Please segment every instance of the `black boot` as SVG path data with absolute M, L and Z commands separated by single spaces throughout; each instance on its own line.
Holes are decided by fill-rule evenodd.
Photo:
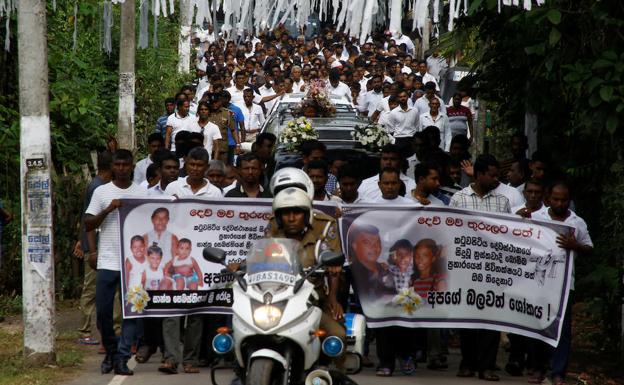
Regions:
M 104 374 L 110 373 L 113 369 L 113 363 L 112 356 L 106 355 L 104 359 L 101 364 L 101 373 Z
M 123 375 L 128 376 L 133 375 L 133 371 L 128 368 L 127 363 L 123 361 L 120 361 L 115 363 L 114 368 L 114 373 L 117 375 Z

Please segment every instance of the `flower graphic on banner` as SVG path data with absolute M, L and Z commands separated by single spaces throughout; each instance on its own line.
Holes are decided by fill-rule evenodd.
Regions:
M 354 140 L 359 142 L 364 148 L 371 152 L 379 152 L 383 146 L 390 143 L 391 140 L 385 129 L 380 125 L 373 123 L 363 126 L 355 126 L 351 134 Z
M 423 300 L 421 296 L 417 293 L 416 293 L 412 287 L 402 289 L 393 299 L 392 303 L 397 306 L 401 306 L 403 309 L 403 311 L 409 315 L 411 315 L 419 308 L 423 305 Z
M 131 311 L 137 313 L 142 313 L 144 310 L 150 298 L 147 292 L 142 287 L 137 285 L 133 287 L 128 291 L 127 296 L 127 303 L 132 305 Z
M 284 144 L 286 149 L 289 151 L 297 151 L 303 142 L 305 141 L 318 139 L 319 135 L 313 128 L 310 121 L 307 119 L 303 117 L 290 121 L 280 134 L 279 139 L 279 143 Z

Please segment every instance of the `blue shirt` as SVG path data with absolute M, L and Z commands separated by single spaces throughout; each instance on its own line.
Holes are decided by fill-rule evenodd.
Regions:
M 244 115 L 241 109 L 235 105 L 231 103 L 226 108 L 233 112 L 234 115 L 235 129 L 238 134 L 240 132 L 239 127 L 240 122 L 244 123 Z M 230 130 L 228 130 L 228 142 L 229 146 L 234 146 L 236 145 L 236 141 L 233 137 Z
M 167 120 L 170 115 L 166 114 L 158 118 L 157 121 L 156 125 L 155 132 L 160 133 L 163 137 L 164 139 L 166 132 L 166 124 Z

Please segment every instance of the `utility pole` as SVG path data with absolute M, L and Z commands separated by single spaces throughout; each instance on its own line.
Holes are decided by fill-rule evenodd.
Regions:
M 191 52 L 190 48 L 192 9 L 191 0 L 180 0 L 180 31 L 178 49 L 179 58 L 178 67 L 178 72 L 186 74 L 190 73 L 190 58 Z
M 119 95 L 118 118 L 118 130 L 117 137 L 120 148 L 127 149 L 133 151 L 135 147 L 134 119 L 135 115 L 135 52 L 136 48 L 135 15 L 135 0 L 126 0 L 121 4 L 120 45 L 119 70 Z
M 21 195 L 23 309 L 24 334 L 24 356 L 27 363 L 41 366 L 55 363 L 55 307 L 52 214 L 50 173 L 51 165 L 50 123 L 49 119 L 46 4 L 45 0 L 20 0 L 18 4 L 18 60 L 20 123 L 20 173 Z

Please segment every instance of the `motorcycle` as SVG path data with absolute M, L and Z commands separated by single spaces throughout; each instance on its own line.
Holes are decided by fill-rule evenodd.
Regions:
M 354 384 L 347 377 L 319 365 L 319 358 L 339 357 L 345 350 L 347 371 L 356 374 L 361 368 L 365 328 L 364 317 L 358 314 L 346 314 L 347 347 L 339 337 L 329 335 L 319 327 L 322 313 L 321 309 L 314 305 L 318 299 L 314 286 L 307 278 L 322 273 L 322 268 L 328 266 L 343 266 L 344 254 L 328 251 L 320 254 L 318 264 L 305 271 L 301 268 L 298 255 L 300 247 L 296 240 L 277 238 L 260 239 L 248 253 L 244 268 L 231 273 L 235 278 L 233 285 L 232 328 L 220 327 L 212 341 L 212 349 L 222 356 L 233 351 L 239 367 L 238 374 L 244 385 L 287 385 L 292 384 L 321 385 Z M 226 266 L 226 254 L 222 249 L 204 248 L 203 255 L 206 260 Z M 216 385 L 214 369 L 211 376 L 213 384 Z

